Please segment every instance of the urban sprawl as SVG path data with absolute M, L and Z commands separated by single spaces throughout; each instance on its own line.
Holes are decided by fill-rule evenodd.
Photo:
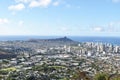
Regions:
M 79 42 L 73 41 L 69 39 L 66 37 L 62 38 L 52 39 L 31 39 L 27 41 L 18 40 L 14 41 L 0 41 L 0 80 L 114 80 L 120 80 L 120 46 L 111 44 L 109 43 L 105 43 L 95 42 L 97 43 L 91 42 Z M 103 76 L 107 76 L 107 78 L 108 79 L 105 79 L 106 77 Z M 101 79 L 97 78 L 102 77 Z

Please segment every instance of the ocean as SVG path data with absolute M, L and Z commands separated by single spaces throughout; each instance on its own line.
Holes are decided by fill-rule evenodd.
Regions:
M 69 38 L 75 41 L 82 42 L 97 42 L 108 43 L 116 45 L 120 45 L 120 37 L 94 37 L 90 36 L 92 37 L 82 36 L 66 36 Z M 22 40 L 36 39 L 51 39 L 63 37 L 65 36 L 0 36 L 0 41 L 9 41 Z

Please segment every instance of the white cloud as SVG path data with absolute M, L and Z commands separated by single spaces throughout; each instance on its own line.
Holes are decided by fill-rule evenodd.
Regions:
M 25 8 L 24 4 L 25 5 L 31 8 L 34 8 L 34 7 L 42 7 L 42 8 L 47 8 L 49 5 L 56 6 L 60 5 L 60 3 L 64 4 L 64 0 L 14 0 L 16 3 L 23 4 L 21 5 L 21 8 L 18 8 L 18 6 L 17 5 L 11 5 L 11 6 L 9 6 L 9 8 L 8 8 L 9 10 L 21 10 Z M 67 7 L 70 7 L 68 4 Z M 20 7 L 20 6 L 19 7 Z
M 24 4 L 20 3 L 21 4 L 13 5 L 9 6 L 8 9 L 14 11 L 19 11 L 24 9 L 25 8 Z
M 64 31 L 68 31 L 68 28 L 67 27 L 63 27 L 62 26 L 61 31 L 66 32 Z
M 98 32 L 101 32 L 105 30 L 101 27 L 95 27 L 91 30 Z
M 15 2 L 17 2 L 20 3 L 18 2 L 27 3 L 32 1 L 34 0 L 15 0 Z
M 19 20 L 18 25 L 20 25 L 20 26 L 24 24 L 24 21 L 20 21 Z
M 39 6 L 39 2 L 37 1 L 32 1 L 29 6 L 30 7 L 38 7 Z
M 29 7 L 47 7 L 51 4 L 52 0 L 37 0 L 39 1 L 33 0 L 35 1 L 30 2 Z
M 120 27 L 120 22 L 111 22 L 106 25 L 109 27 L 111 27 L 119 25 Z
M 0 24 L 5 24 L 9 23 L 9 20 L 5 18 L 1 19 L 3 18 L 0 18 Z
M 116 21 L 118 22 L 110 22 L 108 25 L 108 31 L 113 32 L 120 32 L 120 27 L 119 29 L 120 25 L 120 21 Z
M 97 32 L 120 32 L 120 21 L 112 21 L 114 22 L 110 22 L 106 24 L 97 26 L 91 28 L 90 30 Z
M 120 0 L 112 0 L 112 2 L 116 3 L 120 2 Z
M 61 3 L 58 1 L 54 2 L 53 1 L 53 6 L 57 6 Z

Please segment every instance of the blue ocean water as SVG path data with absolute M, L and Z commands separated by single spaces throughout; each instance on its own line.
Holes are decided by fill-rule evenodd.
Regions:
M 116 45 L 120 45 L 120 37 L 72 37 L 70 38 L 76 41 L 83 42 L 95 42 L 108 43 Z
M 109 43 L 117 45 L 120 45 L 120 37 L 91 37 L 83 36 L 85 37 L 81 36 L 83 37 L 79 36 L 69 36 L 67 37 L 75 41 L 82 42 L 96 42 Z M 10 41 L 19 40 L 23 40 L 36 39 L 49 39 L 56 38 L 65 37 L 63 36 L 0 36 L 0 41 Z

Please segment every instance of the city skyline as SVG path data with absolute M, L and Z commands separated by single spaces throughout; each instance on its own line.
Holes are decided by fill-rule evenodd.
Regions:
M 4 36 L 5 35 L 30 35 L 49 36 L 119 36 L 120 32 L 120 27 L 119 29 L 120 23 L 120 15 L 119 17 L 120 12 L 119 7 L 120 9 L 120 0 L 95 0 L 70 0 L 6 0 L 1 0 L 0 3 L 0 12 L 1 10 L 0 17 L 0 35 Z

